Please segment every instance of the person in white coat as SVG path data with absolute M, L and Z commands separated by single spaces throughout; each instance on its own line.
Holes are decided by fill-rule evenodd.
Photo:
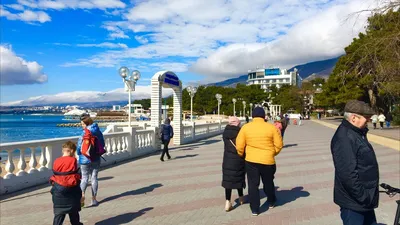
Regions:
M 383 129 L 383 125 L 386 119 L 387 118 L 383 115 L 382 111 L 378 117 L 378 120 L 380 124 L 380 129 Z
M 374 114 L 371 118 L 373 126 L 373 129 L 377 129 L 376 128 L 378 120 L 378 115 Z

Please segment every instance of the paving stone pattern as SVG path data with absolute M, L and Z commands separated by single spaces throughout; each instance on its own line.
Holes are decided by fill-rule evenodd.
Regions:
M 339 209 L 332 201 L 333 191 L 333 165 L 330 152 L 330 140 L 334 133 L 333 129 L 322 126 L 311 121 L 304 121 L 302 126 L 289 126 L 284 140 L 285 147 L 277 158 L 277 172 L 275 182 L 277 187 L 278 207 L 268 210 L 265 203 L 262 207 L 262 213 L 257 217 L 252 216 L 248 204 L 236 207 L 233 211 L 226 213 L 224 209 L 224 189 L 220 186 L 223 146 L 220 136 L 176 148 L 171 151 L 172 160 L 160 162 L 159 155 L 150 156 L 105 169 L 100 172 L 99 194 L 98 198 L 101 204 L 97 207 L 85 208 L 81 211 L 81 220 L 85 224 L 111 225 L 115 224 L 172 225 L 218 225 L 222 224 L 239 225 L 252 224 L 293 225 L 320 224 L 327 225 L 341 224 Z M 25 191 L 16 195 L 2 197 L 0 224 L 33 225 L 52 224 L 52 204 L 48 185 L 35 190 Z M 380 167 L 381 182 L 399 186 L 400 152 L 374 144 Z M 376 212 L 380 224 L 392 224 L 396 208 L 395 198 L 390 198 L 381 193 L 380 205 Z M 90 191 L 88 187 L 86 204 L 89 205 Z M 260 187 L 263 205 L 266 199 Z M 233 191 L 233 200 L 237 199 L 236 191 Z M 65 224 L 70 224 L 67 217 Z

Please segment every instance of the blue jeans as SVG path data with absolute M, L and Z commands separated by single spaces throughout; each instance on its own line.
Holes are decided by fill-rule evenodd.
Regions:
M 81 165 L 81 168 L 82 178 L 80 186 L 83 193 L 84 194 L 88 184 L 89 177 L 91 174 L 91 185 L 92 195 L 93 197 L 97 196 L 98 184 L 98 173 L 100 166 L 100 160 L 93 162 L 86 164 Z
M 377 223 L 375 214 L 374 210 L 365 212 L 358 212 L 348 209 L 342 208 L 340 209 L 341 213 L 341 217 L 343 222 L 343 225 L 377 225 Z

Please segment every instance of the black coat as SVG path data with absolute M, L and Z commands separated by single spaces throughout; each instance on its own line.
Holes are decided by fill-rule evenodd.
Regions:
M 76 211 L 80 211 L 81 209 L 81 203 L 80 203 L 82 195 L 82 191 L 79 185 L 77 185 L 74 187 L 69 187 L 71 188 L 64 187 L 56 183 L 54 183 L 51 189 L 52 198 L 53 204 L 54 214 L 67 214 Z
M 244 159 L 239 156 L 235 147 L 230 141 L 231 140 L 236 146 L 236 138 L 241 128 L 236 126 L 227 125 L 225 129 L 223 134 L 224 148 L 224 154 L 222 167 L 223 171 L 222 187 L 229 189 L 238 189 L 246 187 L 245 180 L 245 163 Z
M 331 148 L 335 169 L 334 198 L 334 202 L 341 207 L 344 208 L 362 212 L 372 210 L 378 207 L 379 197 L 379 172 L 377 160 L 373 148 L 367 139 L 366 135 L 368 131 L 368 128 L 359 129 L 346 120 L 343 120 L 341 124 L 338 128 L 331 142 Z

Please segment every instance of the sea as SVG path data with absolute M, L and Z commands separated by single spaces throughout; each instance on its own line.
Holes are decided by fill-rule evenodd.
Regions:
M 57 124 L 66 123 L 78 123 L 78 120 L 66 120 L 63 115 L 51 115 L 35 114 L 31 115 L 11 114 L 0 114 L 0 143 L 6 143 L 26 141 L 35 140 L 45 139 L 66 137 L 73 136 L 77 136 L 82 134 L 82 127 L 57 127 Z M 4 154 L 8 154 L 2 150 L 5 150 L 0 148 L 0 155 L 2 158 L 2 162 L 4 159 Z M 100 130 L 104 131 L 104 128 Z M 29 154 L 28 152 L 25 153 Z

